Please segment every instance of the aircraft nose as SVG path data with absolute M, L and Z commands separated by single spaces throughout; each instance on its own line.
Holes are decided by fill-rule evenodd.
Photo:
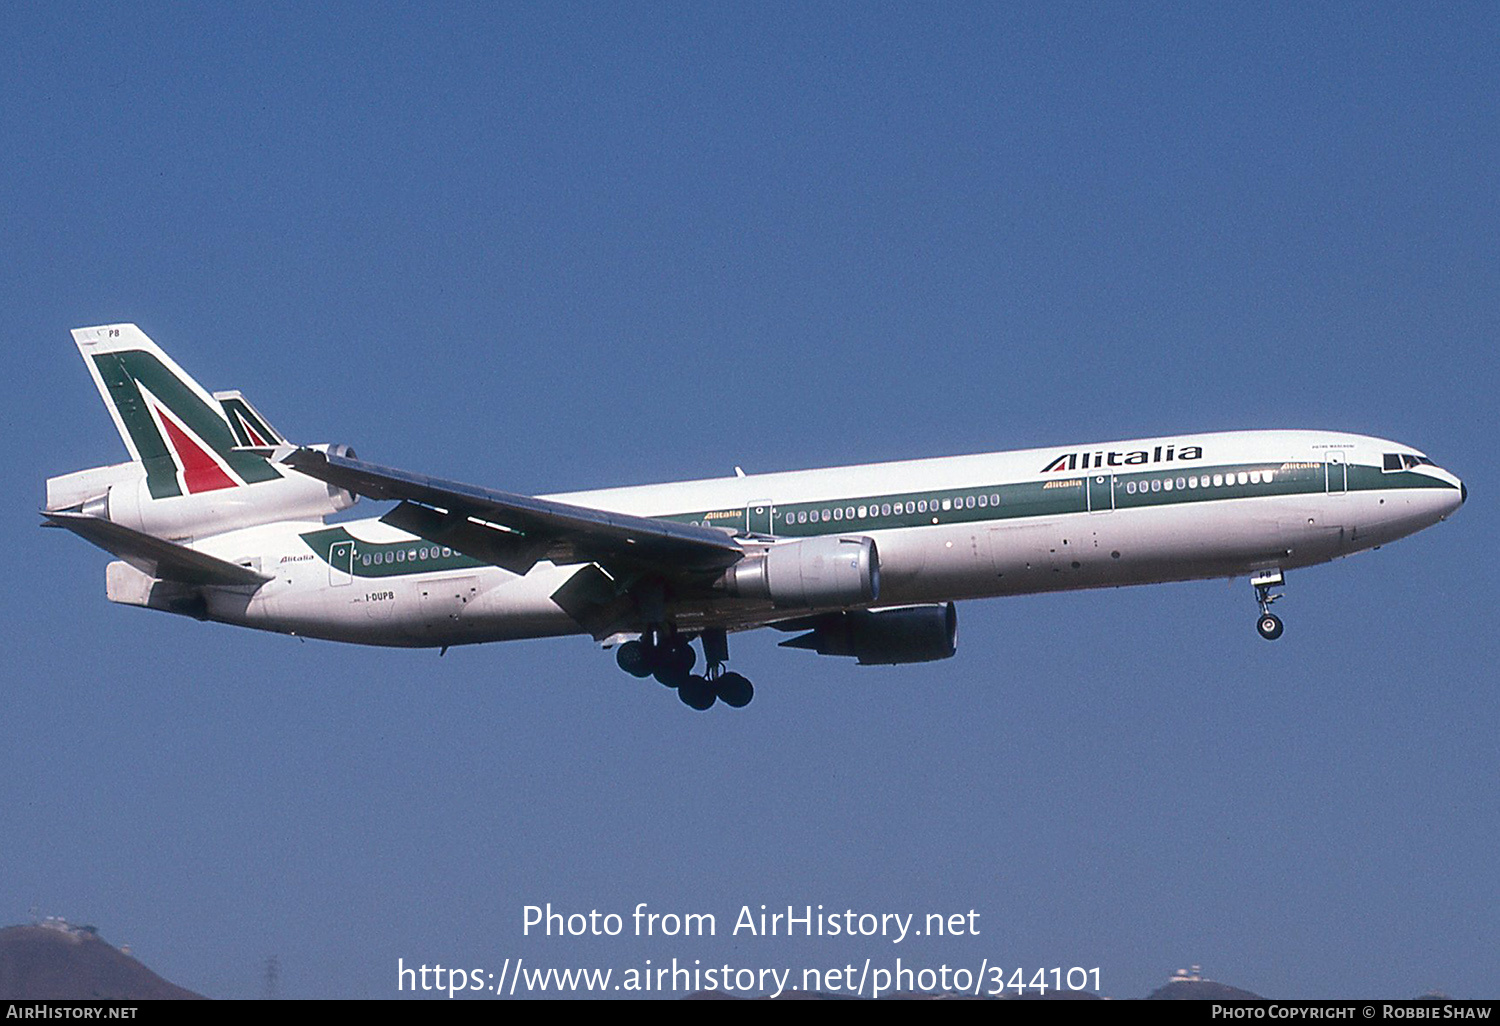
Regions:
M 1452 492 L 1448 493 L 1448 497 L 1445 503 L 1447 508 L 1443 516 L 1444 520 L 1453 513 L 1458 511 L 1465 503 L 1467 499 L 1467 487 L 1465 482 L 1455 476 L 1454 481 L 1459 485 L 1459 494 L 1456 502 L 1453 501 Z

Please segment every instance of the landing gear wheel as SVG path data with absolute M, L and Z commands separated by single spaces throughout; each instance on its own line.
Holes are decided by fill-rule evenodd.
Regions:
M 714 703 L 717 697 L 714 683 L 701 676 L 689 674 L 677 687 L 679 698 L 690 707 L 700 711 L 709 709 Z
M 696 662 L 696 654 L 688 642 L 680 636 L 658 651 L 657 661 L 654 670 L 654 677 L 662 684 L 669 687 L 680 687 L 689 676 Z
M 717 697 L 727 705 L 734 708 L 742 708 L 750 703 L 754 695 L 753 686 L 747 678 L 737 672 L 727 672 L 718 677 L 713 683 L 717 690 Z
M 644 678 L 652 674 L 653 668 L 653 651 L 640 641 L 630 641 L 621 645 L 616 653 L 617 663 L 621 669 L 637 678 Z
M 1274 641 L 1282 635 L 1284 628 L 1281 620 L 1271 612 L 1271 605 L 1284 596 L 1271 590 L 1284 584 L 1284 577 L 1281 569 L 1266 570 L 1251 579 L 1260 608 L 1260 617 L 1257 623 L 1257 630 L 1265 640 Z

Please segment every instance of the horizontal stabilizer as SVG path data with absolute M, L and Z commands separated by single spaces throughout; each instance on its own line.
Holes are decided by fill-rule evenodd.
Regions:
M 155 578 L 193 585 L 256 586 L 272 579 L 248 568 L 91 515 L 65 512 L 44 512 L 48 525 L 67 529 Z

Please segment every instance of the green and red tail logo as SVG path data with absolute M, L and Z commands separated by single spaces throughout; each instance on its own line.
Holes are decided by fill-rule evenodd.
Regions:
M 269 447 L 283 443 L 285 439 L 260 415 L 238 391 L 214 392 L 214 397 L 219 403 L 239 446 Z
M 92 354 L 91 359 L 133 456 L 145 466 L 149 493 L 155 498 L 195 494 L 278 479 L 283 476 L 263 458 L 234 450 L 239 444 L 269 444 L 275 433 L 240 399 L 245 415 L 240 439 L 230 427 L 236 413 L 219 414 L 199 393 L 153 353 L 134 349 Z

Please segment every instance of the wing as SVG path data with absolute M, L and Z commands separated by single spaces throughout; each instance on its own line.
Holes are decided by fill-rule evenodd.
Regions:
M 271 579 L 250 569 L 88 514 L 65 512 L 44 512 L 47 525 L 65 528 L 122 559 L 139 570 L 155 578 L 193 585 L 224 585 L 257 586 Z
M 728 531 L 584 507 L 452 482 L 300 447 L 281 460 L 295 470 L 354 493 L 378 500 L 397 500 L 401 503 L 382 518 L 385 523 L 522 575 L 543 559 L 562 565 L 596 562 L 617 577 L 643 574 L 670 579 L 712 578 L 744 557 L 745 552 Z

